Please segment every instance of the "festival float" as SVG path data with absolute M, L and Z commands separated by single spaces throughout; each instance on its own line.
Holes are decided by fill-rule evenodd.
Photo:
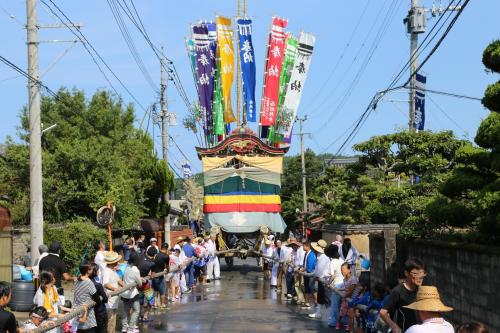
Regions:
M 280 17 L 272 17 L 272 24 L 268 37 L 266 57 L 264 61 L 264 78 L 259 113 L 256 106 L 256 62 L 252 38 L 252 19 L 246 16 L 246 8 L 238 3 L 238 15 L 233 25 L 231 18 L 218 16 L 215 21 L 201 21 L 191 26 L 191 36 L 185 41 L 199 101 L 183 124 L 195 133 L 199 144 L 196 148 L 203 170 L 204 204 L 203 208 L 205 229 L 219 234 L 219 246 L 224 247 L 230 237 L 237 240 L 237 247 L 249 249 L 260 245 L 259 236 L 269 232 L 284 233 L 286 225 L 281 215 L 281 180 L 283 157 L 289 149 L 293 127 L 307 75 L 316 37 L 303 31 L 296 37 L 286 29 L 289 21 Z

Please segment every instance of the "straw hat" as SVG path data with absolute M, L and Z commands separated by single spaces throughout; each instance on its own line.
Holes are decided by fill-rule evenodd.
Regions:
M 320 253 L 324 253 L 324 250 L 327 246 L 327 244 L 325 240 L 321 239 L 317 242 L 313 242 L 311 243 L 311 247 L 316 251 Z
M 442 303 L 438 290 L 435 286 L 420 286 L 417 293 L 416 297 L 416 301 L 403 307 L 419 311 L 438 312 L 448 312 L 453 311 L 453 308 L 447 306 Z
M 291 238 L 287 240 L 287 242 L 286 246 L 293 246 L 291 245 L 301 246 L 301 242 L 300 244 L 295 238 Z
M 185 237 L 181 236 L 179 236 L 176 241 L 177 244 L 184 241 L 185 239 Z
M 121 260 L 122 256 L 117 253 L 113 251 L 105 251 L 104 254 L 104 260 L 106 264 L 111 264 L 119 262 Z

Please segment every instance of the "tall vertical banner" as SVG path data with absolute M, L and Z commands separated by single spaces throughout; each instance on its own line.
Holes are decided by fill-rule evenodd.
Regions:
M 240 61 L 241 65 L 243 89 L 246 114 L 247 122 L 256 122 L 255 97 L 256 71 L 254 51 L 252 41 L 252 23 L 251 19 L 237 19 L 239 43 Z
M 415 103 L 415 112 L 414 119 L 415 119 L 414 123 L 415 129 L 420 131 L 424 130 L 425 124 L 425 97 L 426 77 L 420 74 L 416 73 L 416 80 Z
M 217 66 L 218 68 L 216 74 L 215 86 L 214 103 L 214 135 L 221 136 L 225 134 L 224 110 L 222 95 L 222 91 L 220 73 L 219 69 L 220 65 L 218 62 Z
M 273 23 L 268 46 L 266 66 L 264 81 L 264 90 L 262 100 L 260 118 L 260 122 L 261 126 L 270 126 L 274 125 L 276 118 L 278 109 L 279 83 L 282 67 L 284 55 L 286 34 L 285 33 L 285 29 L 287 25 L 287 21 L 285 19 L 273 17 Z
M 287 86 L 290 80 L 291 74 L 293 67 L 298 48 L 298 41 L 294 36 L 289 35 L 286 39 L 286 44 L 284 58 L 279 83 L 279 89 L 278 110 L 283 104 Z
M 210 48 L 210 43 L 208 35 L 208 30 L 206 26 L 201 24 L 192 27 L 193 36 L 196 59 L 196 74 L 198 90 L 200 109 L 202 115 L 204 119 L 204 131 L 207 136 L 211 135 L 213 127 L 213 110 L 214 74 L 215 70 L 214 65 L 214 56 Z
M 224 119 L 225 123 L 233 122 L 236 120 L 232 110 L 231 101 L 231 93 L 234 76 L 234 52 L 230 18 L 222 17 L 217 17 L 216 23 L 217 25 L 217 37 L 220 61 L 220 71 L 222 94 L 224 106 Z
M 194 80 L 196 85 L 196 89 L 198 88 L 196 82 L 197 82 L 196 77 L 196 55 L 195 50 L 194 43 L 193 39 L 187 39 L 186 42 L 186 47 L 188 55 L 190 62 L 192 72 Z
M 283 106 L 280 111 L 283 114 L 281 115 L 282 123 L 280 127 L 280 133 L 284 135 L 286 138 L 290 137 L 292 128 L 298 109 L 304 85 L 307 75 L 312 55 L 316 37 L 309 33 L 300 32 L 298 50 L 288 85 L 287 84 L 286 95 L 284 99 Z
M 278 111 L 275 126 L 271 129 L 269 138 L 272 142 L 276 142 L 280 140 L 281 135 L 277 135 L 279 128 L 283 122 L 282 117 L 282 113 L 281 111 L 286 93 L 287 86 L 290 80 L 291 72 L 292 71 L 298 47 L 298 40 L 294 37 L 292 35 L 288 35 L 286 39 L 285 53 L 279 83 Z

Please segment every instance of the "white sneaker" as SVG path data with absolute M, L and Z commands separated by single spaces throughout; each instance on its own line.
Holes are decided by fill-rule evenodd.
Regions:
M 321 318 L 321 315 L 314 313 L 313 314 L 309 314 L 308 317 L 310 318 L 317 319 Z
M 127 333 L 140 333 L 140 331 L 138 327 L 137 326 L 132 328 L 129 327 L 127 331 Z

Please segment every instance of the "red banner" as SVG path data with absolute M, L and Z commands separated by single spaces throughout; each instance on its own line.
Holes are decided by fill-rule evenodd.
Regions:
M 286 35 L 285 33 L 285 29 L 287 25 L 287 20 L 280 18 L 273 17 L 273 22 L 267 53 L 266 68 L 264 82 L 264 90 L 262 100 L 260 118 L 261 126 L 270 126 L 274 125 L 276 118 L 278 109 L 279 83 L 284 56 Z

